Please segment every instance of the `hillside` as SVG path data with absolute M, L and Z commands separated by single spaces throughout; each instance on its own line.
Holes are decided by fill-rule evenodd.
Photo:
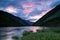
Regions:
M 35 23 L 32 25 L 41 26 L 60 26 L 60 20 L 59 22 L 60 18 L 60 5 L 57 6 L 53 9 L 50 11 L 40 19 Z
M 29 24 L 25 22 L 26 21 L 22 19 L 11 14 L 7 12 L 6 12 L 0 10 L 0 26 L 24 26 L 29 25 Z

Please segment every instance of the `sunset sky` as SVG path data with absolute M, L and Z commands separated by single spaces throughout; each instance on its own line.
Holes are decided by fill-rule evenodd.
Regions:
M 0 10 L 2 10 L 10 13 L 14 15 L 23 19 L 28 20 L 32 22 L 35 22 L 49 11 L 57 5 L 60 4 L 60 0 L 0 0 Z

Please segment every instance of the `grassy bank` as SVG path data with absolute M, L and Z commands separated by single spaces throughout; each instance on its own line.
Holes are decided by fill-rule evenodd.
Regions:
M 60 40 L 60 28 L 55 27 L 57 28 L 53 27 L 52 27 L 50 28 L 41 30 L 37 30 L 37 32 L 36 33 L 30 32 L 26 32 L 22 33 L 24 34 L 22 38 L 21 36 L 21 40 Z M 15 39 L 18 40 L 20 39 Z M 17 38 L 18 38 L 18 37 L 17 36 Z

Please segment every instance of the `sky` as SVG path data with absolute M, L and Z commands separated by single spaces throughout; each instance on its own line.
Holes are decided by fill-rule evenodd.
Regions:
M 60 0 L 0 0 L 0 10 L 2 10 L 10 13 L 15 16 L 19 17 L 25 20 L 28 20 L 32 22 L 35 22 L 43 16 L 48 12 L 53 9 L 56 5 L 60 4 Z

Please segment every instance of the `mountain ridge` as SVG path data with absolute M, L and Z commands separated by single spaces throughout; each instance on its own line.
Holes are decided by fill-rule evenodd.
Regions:
M 39 20 L 33 24 L 34 26 L 60 26 L 60 21 L 59 20 L 60 20 L 60 4 L 55 7 L 55 8 L 50 11 L 48 13 L 38 20 Z M 55 21 L 55 20 L 57 20 Z M 50 22 L 52 22 L 50 23 Z M 58 19 L 57 19 L 58 18 Z M 57 22 L 56 22 L 57 21 Z
M 25 22 L 26 21 L 22 19 L 11 14 L 7 12 L 0 10 L 0 26 L 25 26 L 29 25 L 29 24 Z

